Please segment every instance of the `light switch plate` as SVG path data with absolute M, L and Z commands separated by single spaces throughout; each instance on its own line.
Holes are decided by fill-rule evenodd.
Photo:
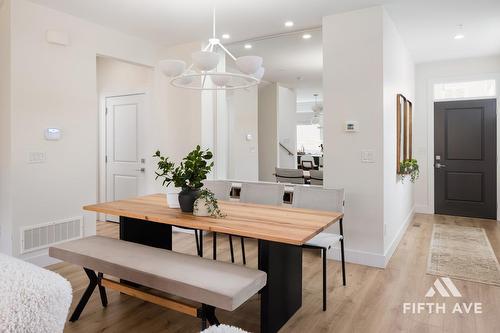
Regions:
M 362 150 L 361 153 L 361 162 L 364 163 L 375 163 L 375 154 L 374 150 Z
M 28 163 L 34 164 L 39 163 L 45 163 L 46 159 L 46 154 L 43 152 L 29 152 L 28 159 Z

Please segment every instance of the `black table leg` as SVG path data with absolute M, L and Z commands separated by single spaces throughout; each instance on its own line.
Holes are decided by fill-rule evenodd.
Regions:
M 172 248 L 172 226 L 167 224 L 158 223 L 137 219 L 125 217 L 120 217 L 120 239 L 153 247 L 171 250 Z
M 298 246 L 267 241 L 259 240 L 259 269 L 267 273 L 267 285 L 262 289 L 261 296 L 261 333 L 273 333 L 278 331 L 294 314 L 302 306 L 302 247 Z

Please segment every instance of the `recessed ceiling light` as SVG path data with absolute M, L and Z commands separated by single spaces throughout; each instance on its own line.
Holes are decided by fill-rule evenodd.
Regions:
M 251 49 L 252 47 L 252 45 L 250 44 L 245 44 L 244 47 L 246 49 Z
M 459 40 L 464 38 L 465 37 L 463 33 L 463 25 L 461 24 L 460 23 L 457 27 L 457 29 L 456 33 L 454 37 L 455 40 Z
M 304 34 L 302 36 L 303 39 L 308 39 L 312 38 L 312 35 L 308 33 Z
M 292 27 L 294 26 L 294 22 L 292 21 L 287 21 L 284 23 L 285 27 Z
M 230 35 L 226 33 L 222 35 L 222 38 L 225 39 L 230 39 Z

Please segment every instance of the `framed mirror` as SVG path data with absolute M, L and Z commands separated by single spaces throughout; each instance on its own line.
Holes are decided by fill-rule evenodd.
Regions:
M 397 135 L 397 173 L 400 173 L 400 163 L 406 159 L 407 153 L 407 146 L 406 133 L 407 135 L 406 126 L 406 98 L 402 94 L 398 94 L 396 103 L 397 103 L 396 113 Z

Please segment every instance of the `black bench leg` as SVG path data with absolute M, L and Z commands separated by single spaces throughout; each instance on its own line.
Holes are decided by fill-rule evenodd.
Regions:
M 103 277 L 103 273 L 98 272 L 98 285 L 101 301 L 103 307 L 107 307 L 108 303 L 105 287 L 100 284 L 100 281 Z
M 94 271 L 90 270 L 91 269 L 84 268 L 84 270 L 87 275 L 89 279 L 89 284 L 87 288 L 82 296 L 71 317 L 70 316 L 70 321 L 73 322 L 77 321 L 91 296 L 94 290 L 98 284 L 98 279 Z
M 207 322 L 211 325 L 220 325 L 220 321 L 216 318 L 215 313 L 215 307 L 209 305 L 203 304 L 202 303 L 201 314 L 200 318 L 201 317 L 202 321 L 201 325 L 203 330 L 207 328 Z

